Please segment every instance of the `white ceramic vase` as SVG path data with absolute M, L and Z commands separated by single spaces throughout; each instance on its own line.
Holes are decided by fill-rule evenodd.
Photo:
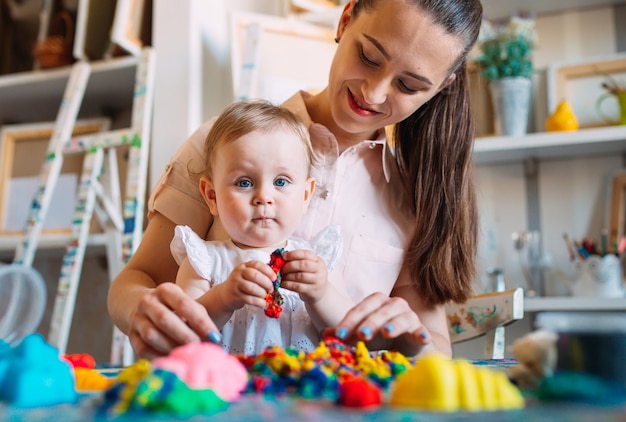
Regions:
M 531 79 L 523 77 L 512 77 L 491 81 L 489 85 L 491 95 L 494 114 L 496 135 L 509 136 L 524 136 L 527 132 L 527 124 L 530 105 L 531 89 Z

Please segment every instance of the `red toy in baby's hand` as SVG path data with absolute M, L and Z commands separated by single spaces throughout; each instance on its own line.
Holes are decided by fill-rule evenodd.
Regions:
M 279 291 L 279 289 L 281 282 L 281 270 L 285 263 L 283 256 L 284 248 L 280 248 L 271 253 L 269 265 L 276 274 L 276 279 L 273 281 L 274 291 L 266 295 L 267 306 L 264 313 L 269 317 L 274 318 L 279 318 L 284 300 Z

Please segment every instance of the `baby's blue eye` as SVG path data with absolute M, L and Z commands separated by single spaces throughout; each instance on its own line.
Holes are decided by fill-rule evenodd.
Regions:
M 281 179 L 278 179 L 274 182 L 276 187 L 284 187 L 288 185 L 289 183 L 289 181 L 283 178 L 279 178 Z
M 237 181 L 236 185 L 241 188 L 248 188 L 252 186 L 252 184 L 250 180 L 244 180 L 246 179 Z

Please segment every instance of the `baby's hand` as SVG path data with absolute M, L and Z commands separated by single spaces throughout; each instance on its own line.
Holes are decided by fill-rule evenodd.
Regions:
M 222 285 L 221 292 L 222 302 L 232 310 L 240 309 L 247 304 L 264 309 L 266 305 L 265 297 L 269 293 L 273 291 L 273 280 L 276 279 L 276 275 L 272 269 L 266 264 L 256 260 L 252 260 L 237 266 L 231 273 L 228 278 Z
M 326 265 L 322 258 L 310 250 L 296 250 L 283 253 L 286 262 L 282 270 L 282 274 L 281 287 L 296 292 L 305 303 L 313 304 L 321 300 L 326 292 L 328 281 L 328 273 Z

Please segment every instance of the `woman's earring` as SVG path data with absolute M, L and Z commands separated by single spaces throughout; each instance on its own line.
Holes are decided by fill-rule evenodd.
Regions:
M 341 38 L 335 37 L 337 38 L 334 38 L 335 43 L 338 44 L 340 39 Z

